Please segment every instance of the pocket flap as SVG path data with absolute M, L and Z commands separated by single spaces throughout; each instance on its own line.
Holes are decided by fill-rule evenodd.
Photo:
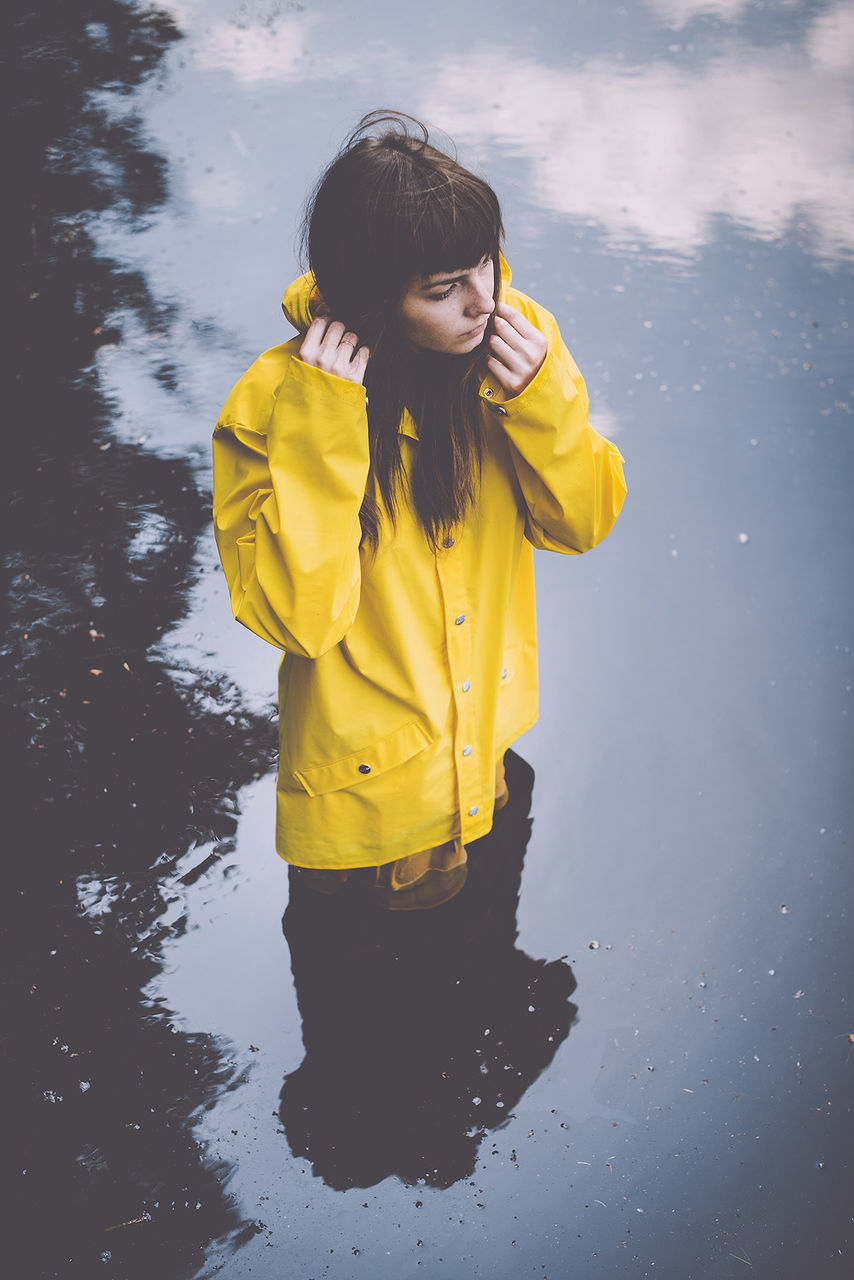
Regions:
M 432 741 L 431 736 L 418 721 L 413 721 L 383 737 L 372 741 L 361 750 L 331 763 L 309 767 L 294 772 L 293 776 L 309 795 L 318 795 L 362 783 L 413 757 Z

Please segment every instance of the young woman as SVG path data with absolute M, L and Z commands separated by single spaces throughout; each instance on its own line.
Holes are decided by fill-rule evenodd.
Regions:
M 277 793 L 277 851 L 319 889 L 332 890 L 349 878 L 367 880 L 390 908 L 435 905 L 454 895 L 465 878 L 466 844 L 487 833 L 505 797 L 503 753 L 538 717 L 532 547 L 577 554 L 595 546 L 612 528 L 625 494 L 620 453 L 589 426 L 585 386 L 550 313 L 510 286 L 499 204 L 490 186 L 429 143 L 425 126 L 394 112 L 365 117 L 321 179 L 308 205 L 304 238 L 309 271 L 287 289 L 282 308 L 300 335 L 260 356 L 230 394 L 214 433 L 214 514 L 217 540 L 236 619 L 285 652 L 280 669 L 280 751 Z

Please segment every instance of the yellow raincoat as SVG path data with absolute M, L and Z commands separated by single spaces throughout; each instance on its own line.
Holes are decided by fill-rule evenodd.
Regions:
M 262 354 L 232 390 L 213 434 L 215 532 L 236 619 L 284 652 L 279 676 L 280 750 L 277 790 L 277 852 L 297 866 L 341 869 L 382 864 L 460 837 L 465 843 L 484 835 L 492 825 L 496 760 L 537 719 L 537 657 L 532 547 L 568 553 L 583 553 L 608 535 L 626 494 L 620 453 L 589 425 L 586 387 L 550 313 L 509 286 L 509 271 L 502 261 L 502 296 L 546 335 L 550 346 L 544 364 L 523 393 L 504 401 L 499 383 L 487 376 L 480 392 L 487 432 L 479 499 L 452 538 L 435 554 L 404 498 L 394 532 L 385 524 L 375 558 L 360 549 L 359 513 L 369 469 L 365 387 L 311 367 L 298 358 L 301 336 Z M 303 333 L 310 322 L 311 277 L 304 276 L 287 289 L 283 305 L 288 320 Z M 419 449 L 416 426 L 406 413 L 400 425 L 403 465 L 409 470 Z

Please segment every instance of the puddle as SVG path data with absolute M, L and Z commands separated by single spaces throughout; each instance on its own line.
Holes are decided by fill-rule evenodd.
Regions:
M 546 1276 L 601 1269 L 610 1276 L 848 1276 L 851 1244 L 849 1159 L 841 1117 L 850 1069 L 848 875 L 851 643 L 851 376 L 852 10 L 848 4 L 678 0 L 534 7 L 435 4 L 417 20 L 399 7 L 175 1 L 154 12 L 102 0 L 78 8 L 16 6 L 19 196 L 7 211 L 16 278 L 7 576 L 11 594 L 3 646 L 10 706 L 9 1085 L 18 1271 L 50 1277 L 272 1277 Z M 589 557 L 537 556 L 543 713 L 517 749 L 535 772 L 530 826 L 521 810 L 477 852 L 464 896 L 428 917 L 379 918 L 367 903 L 289 900 L 288 871 L 272 851 L 275 652 L 232 624 L 208 526 L 209 431 L 230 386 L 258 352 L 288 336 L 279 311 L 300 205 L 320 166 L 361 113 L 383 101 L 429 117 L 456 138 L 463 161 L 489 174 L 503 200 L 515 283 L 551 308 L 588 381 L 594 418 L 625 452 L 631 496 L 613 535 Z

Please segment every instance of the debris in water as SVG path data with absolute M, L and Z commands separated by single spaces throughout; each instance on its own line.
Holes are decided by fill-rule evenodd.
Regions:
M 105 1231 L 115 1231 L 132 1225 L 136 1225 L 151 1221 L 151 1215 L 146 1211 L 139 1217 L 105 1228 Z
M 749 540 L 749 534 L 742 532 L 738 534 L 738 541 L 742 544 L 746 544 Z

